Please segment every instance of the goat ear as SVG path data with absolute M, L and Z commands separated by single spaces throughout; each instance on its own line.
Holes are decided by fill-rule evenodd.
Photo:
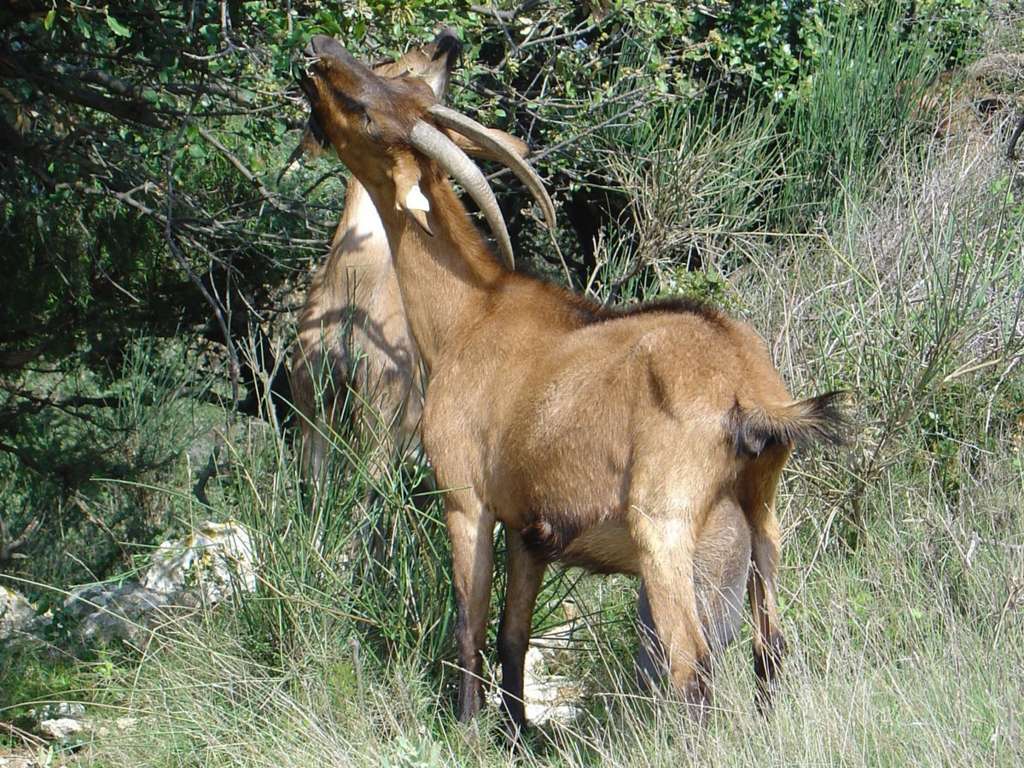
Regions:
M 481 146 L 474 140 L 448 128 L 444 128 L 443 132 L 464 152 L 471 157 L 492 160 L 501 161 L 489 150 Z M 529 146 L 519 138 L 498 129 L 489 128 L 488 132 L 498 140 L 505 144 L 520 157 L 525 158 L 530 154 Z
M 433 236 L 427 215 L 430 211 L 430 202 L 422 191 L 419 184 L 421 175 L 418 163 L 411 157 L 401 156 L 395 164 L 394 176 L 396 199 L 396 207 L 406 212 L 428 235 Z
M 430 205 L 428 200 L 421 190 L 418 183 L 410 187 L 406 193 L 402 206 L 406 211 L 428 235 L 434 236 L 427 218 L 427 214 L 430 210 Z

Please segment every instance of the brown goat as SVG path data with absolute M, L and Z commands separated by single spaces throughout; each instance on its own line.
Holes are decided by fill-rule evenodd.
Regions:
M 747 581 L 752 610 L 755 665 L 761 693 L 769 694 L 784 650 L 774 594 L 780 541 L 773 503 L 779 476 L 795 443 L 814 438 L 837 439 L 840 422 L 831 394 L 794 403 L 771 363 L 763 342 L 750 327 L 702 305 L 684 302 L 650 304 L 623 311 L 608 310 L 553 285 L 508 271 L 489 251 L 453 191 L 447 173 L 472 190 L 483 176 L 440 131 L 454 122 L 420 81 L 378 78 L 329 37 L 316 36 L 307 49 L 309 68 L 302 82 L 316 119 L 340 157 L 366 188 L 382 215 L 409 321 L 429 377 L 422 427 L 424 445 L 444 493 L 458 608 L 457 639 L 461 675 L 459 719 L 470 719 L 482 704 L 481 670 L 493 565 L 493 528 L 502 521 L 508 541 L 508 584 L 499 640 L 504 705 L 517 727 L 525 723 L 522 695 L 523 664 L 535 600 L 547 564 L 556 560 L 602 572 L 638 574 L 642 579 L 674 687 L 702 713 L 707 700 L 712 645 L 703 628 L 696 590 L 705 566 Z M 742 563 L 727 562 L 738 549 L 744 552 Z
M 371 485 L 383 475 L 389 463 L 419 444 L 419 427 L 423 403 L 420 356 L 410 333 L 383 224 L 366 190 L 353 178 L 348 181 L 345 205 L 326 260 L 314 276 L 299 318 L 299 332 L 291 354 L 290 386 L 300 416 L 303 476 L 315 480 L 322 478 L 333 432 L 350 392 L 354 396 L 350 406 L 366 443 L 376 446 L 369 466 Z M 396 61 L 374 64 L 373 71 L 385 78 L 406 75 L 423 79 L 439 99 L 443 97 L 451 70 L 462 47 L 453 29 L 443 29 L 431 44 L 410 50 Z M 638 617 L 647 639 L 638 653 L 637 670 L 645 682 L 660 678 L 662 671 L 645 593 L 638 600 Z M 734 607 L 742 596 L 736 585 L 714 578 L 698 593 L 728 597 L 700 607 L 708 616 L 706 625 L 722 636 L 725 626 L 733 626 L 718 616 L 728 607 Z M 319 153 L 323 143 L 315 122 L 306 131 L 293 159 L 303 152 Z M 472 156 L 496 159 L 485 147 L 453 131 L 448 135 Z M 528 156 L 527 145 L 511 135 L 489 128 L 490 133 L 508 144 L 522 157 Z M 745 530 L 738 533 L 735 546 L 749 548 Z
M 298 335 L 291 355 L 290 386 L 300 417 L 303 474 L 309 479 L 321 479 L 329 447 L 329 436 L 350 395 L 354 420 L 366 443 L 375 446 L 370 465 L 371 483 L 381 476 L 389 463 L 417 444 L 423 402 L 419 355 L 410 333 L 383 225 L 370 197 L 357 179 L 348 181 L 345 204 L 325 263 L 315 274 L 298 321 Z M 374 71 L 385 79 L 405 75 L 422 79 L 441 100 L 462 47 L 455 31 L 444 28 L 430 44 L 412 49 L 395 61 L 376 64 Z M 302 139 L 302 149 L 315 150 L 323 138 L 313 121 Z M 525 143 L 502 132 L 491 132 L 523 157 L 528 153 Z M 474 142 L 454 136 L 468 153 L 490 158 L 494 155 Z

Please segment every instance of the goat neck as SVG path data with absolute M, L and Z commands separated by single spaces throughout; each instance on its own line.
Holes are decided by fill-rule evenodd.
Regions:
M 411 330 L 429 371 L 442 351 L 455 341 L 461 329 L 470 327 L 484 312 L 488 297 L 509 273 L 491 252 L 471 220 L 444 173 L 431 161 L 419 158 L 422 171 L 420 188 L 430 205 L 433 235 L 427 234 L 395 203 L 393 183 L 378 184 L 370 175 L 362 179 L 382 216 Z

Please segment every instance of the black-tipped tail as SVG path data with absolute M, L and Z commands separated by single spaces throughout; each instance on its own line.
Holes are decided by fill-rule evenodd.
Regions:
M 743 408 L 737 403 L 729 413 L 728 428 L 739 456 L 757 456 L 770 447 L 777 445 L 797 447 L 816 442 L 824 442 L 834 445 L 839 445 L 846 441 L 848 422 L 844 414 L 841 401 L 846 397 L 846 391 L 835 391 L 804 400 L 777 406 L 755 406 Z

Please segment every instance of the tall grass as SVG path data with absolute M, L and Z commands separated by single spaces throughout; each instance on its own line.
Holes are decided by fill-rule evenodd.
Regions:
M 617 187 L 631 191 L 631 198 L 618 223 L 619 229 L 629 233 L 628 241 L 615 243 L 621 249 L 625 247 L 654 278 L 656 290 L 668 290 L 689 271 L 703 268 L 726 272 L 764 253 L 769 233 L 765 231 L 783 166 L 776 115 L 753 105 L 724 111 L 713 94 L 695 104 L 679 101 L 656 105 L 630 130 L 609 134 L 608 167 Z M 628 155 L 620 150 L 625 145 L 635 150 Z M 613 269 L 617 259 L 605 253 Z
M 791 646 L 785 682 L 774 715 L 765 719 L 754 712 L 748 647 L 743 642 L 724 655 L 716 682 L 716 711 L 707 730 L 696 729 L 676 705 L 644 699 L 628 684 L 630 660 L 609 655 L 607 631 L 579 645 L 575 666 L 590 690 L 587 713 L 571 725 L 538 728 L 516 762 L 525 765 L 745 765 L 760 761 L 775 765 L 939 765 L 960 764 L 1015 765 L 1019 760 L 1022 657 L 1020 619 L 1005 611 L 1004 579 L 1012 577 L 1014 564 L 992 539 L 968 558 L 928 524 L 951 512 L 938 487 L 925 485 L 909 525 L 875 526 L 879 534 L 850 557 L 828 552 L 815 560 L 812 546 L 790 544 L 784 575 L 785 627 Z M 271 766 L 311 764 L 431 766 L 454 765 L 503 766 L 510 758 L 492 710 L 469 731 L 454 724 L 450 701 L 440 692 L 430 670 L 408 655 L 385 665 L 359 660 L 358 651 L 335 639 L 293 650 L 293 658 L 268 666 L 239 640 L 248 634 L 227 615 L 164 639 L 141 664 L 129 684 L 131 712 L 142 719 L 132 731 L 93 745 L 96 764 Z M 1024 497 L 1024 478 L 1000 461 L 986 468 L 989 497 L 975 511 L 976 523 Z M 1024 532 L 1018 519 L 999 536 L 1019 543 Z M 872 504 L 890 503 L 888 487 L 871 491 Z M 582 591 L 582 603 L 597 599 L 605 612 L 615 603 Z M 797 501 L 787 496 L 786 515 L 791 519 Z
M 786 165 L 786 181 L 780 193 L 781 226 L 804 229 L 820 214 L 833 214 L 844 201 L 846 192 L 860 193 L 863 189 L 848 189 L 849 185 L 870 187 L 878 183 L 875 171 L 891 146 L 906 133 L 921 129 L 914 123 L 920 116 L 921 96 L 940 71 L 942 62 L 926 29 L 905 26 L 906 7 L 901 3 L 887 0 L 870 12 L 837 4 L 822 44 L 822 60 L 805 92 L 785 109 L 781 117 L 789 133 L 785 144 L 791 148 Z

